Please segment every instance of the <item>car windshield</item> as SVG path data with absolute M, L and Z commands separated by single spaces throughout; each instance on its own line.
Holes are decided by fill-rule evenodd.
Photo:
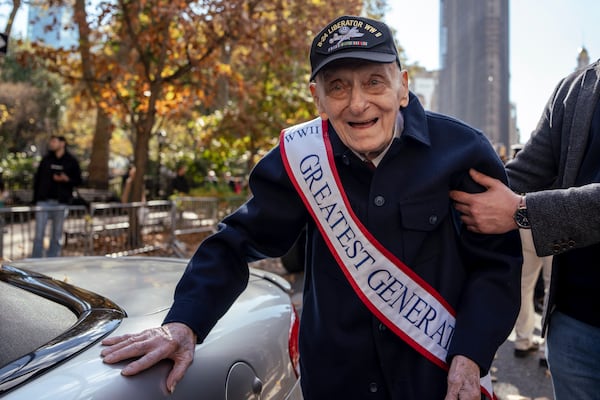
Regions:
M 68 308 L 60 304 L 25 290 L 0 281 L 0 367 L 33 351 L 65 332 L 77 322 L 77 316 Z

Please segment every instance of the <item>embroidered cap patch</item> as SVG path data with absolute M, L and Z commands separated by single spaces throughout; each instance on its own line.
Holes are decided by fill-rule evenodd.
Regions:
M 320 32 L 316 35 L 311 46 L 310 57 L 312 72 L 311 71 L 311 81 L 321 69 L 333 61 L 346 58 L 360 59 L 368 61 L 384 63 L 399 62 L 398 53 L 391 31 L 387 25 L 381 22 L 367 18 L 354 16 L 342 16 L 331 22 Z

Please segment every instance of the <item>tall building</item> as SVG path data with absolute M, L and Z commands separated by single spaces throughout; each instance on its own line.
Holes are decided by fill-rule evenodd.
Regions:
M 33 2 L 29 5 L 28 14 L 28 20 L 27 37 L 29 41 L 42 43 L 42 44 L 56 48 L 68 48 L 77 44 L 78 38 L 78 33 L 74 28 L 73 7 L 69 6 L 49 6 L 43 2 L 37 3 Z
M 500 153 L 511 146 L 510 136 L 509 61 L 509 0 L 440 0 L 440 59 L 438 107 L 440 112 L 454 116 L 483 131 Z
M 577 68 L 575 69 L 581 69 L 587 67 L 590 63 L 590 58 L 587 49 L 583 46 L 579 49 L 577 59 Z

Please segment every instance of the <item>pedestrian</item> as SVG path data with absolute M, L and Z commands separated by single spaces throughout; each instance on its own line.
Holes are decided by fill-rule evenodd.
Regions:
M 547 358 L 556 400 L 597 399 L 600 386 L 600 290 L 600 269 L 596 266 L 600 253 L 600 90 L 600 60 L 563 78 L 556 86 L 531 137 L 514 159 L 506 165 L 510 186 L 477 171 L 472 171 L 473 178 L 488 190 L 483 193 L 474 195 L 458 191 L 450 193 L 470 231 L 500 234 L 520 228 L 530 230 L 538 256 L 553 256 L 550 286 L 544 312 L 542 331 L 547 337 Z
M 186 175 L 187 170 L 187 166 L 183 163 L 179 163 L 176 168 L 176 174 L 171 181 L 169 186 L 168 193 L 169 196 L 173 195 L 182 194 L 189 194 L 190 188 Z
M 531 231 L 523 229 L 519 231 L 521 238 L 523 253 L 523 259 L 521 283 L 521 307 L 514 328 L 515 333 L 514 350 L 514 357 L 523 358 L 533 354 L 538 354 L 540 366 L 547 367 L 547 361 L 545 355 L 545 342 L 541 344 L 539 338 L 534 338 L 536 309 L 535 304 L 537 300 L 535 297 L 536 286 L 540 276 L 542 280 L 545 293 L 549 286 L 552 260 L 552 256 L 539 257 L 536 253 L 532 238 Z
M 134 164 L 129 164 L 126 174 L 124 174 L 122 178 L 121 193 L 121 203 L 128 203 L 132 202 L 132 190 L 136 172 L 136 168 Z
M 81 172 L 78 161 L 67 149 L 67 140 L 62 136 L 52 135 L 49 141 L 47 154 L 42 158 L 34 176 L 33 201 L 36 206 L 35 221 L 35 236 L 33 244 L 32 257 L 39 258 L 44 256 L 44 241 L 47 223 L 50 219 L 52 223 L 49 247 L 46 253 L 46 257 L 55 257 L 61 255 L 63 224 L 68 212 L 67 206 L 73 198 L 73 190 L 82 183 Z
M 314 39 L 309 55 L 312 69 L 310 87 L 320 118 L 283 130 L 279 145 L 258 162 L 250 177 L 251 198 L 241 208 L 223 220 L 218 232 L 203 241 L 190 261 L 176 289 L 175 301 L 161 328 L 104 340 L 103 361 L 111 363 L 142 356 L 122 371 L 126 376 L 135 374 L 166 358 L 175 362 L 165 384 L 171 393 L 192 359 L 195 343 L 200 343 L 248 283 L 248 261 L 260 256 L 281 257 L 292 245 L 304 228 L 307 236 L 307 257 L 299 342 L 302 392 L 306 399 L 481 399 L 480 375 L 486 376 L 496 351 L 510 333 L 518 311 L 521 256 L 519 234 L 477 235 L 460 227 L 447 188 L 474 188 L 468 174 L 469 168 L 480 168 L 506 182 L 503 164 L 484 134 L 454 119 L 425 111 L 408 86 L 408 72 L 402 69 L 390 29 L 380 21 L 354 16 L 343 16 L 329 23 Z

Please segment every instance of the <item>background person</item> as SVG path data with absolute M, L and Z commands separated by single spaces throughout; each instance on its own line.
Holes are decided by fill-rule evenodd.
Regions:
M 545 342 L 541 345 L 538 339 L 534 338 L 535 326 L 535 290 L 537 282 L 541 274 L 543 285 L 546 291 L 549 287 L 552 261 L 552 256 L 539 257 L 536 253 L 530 230 L 519 230 L 521 238 L 523 253 L 523 260 L 521 286 L 521 307 L 515 325 L 514 356 L 521 358 L 526 357 L 532 354 L 539 353 L 539 362 L 540 366 L 547 367 L 547 363 L 545 353 Z
M 473 178 L 487 189 L 484 193 L 470 194 L 459 191 L 450 192 L 456 203 L 456 208 L 463 214 L 461 218 L 471 231 L 499 234 L 520 228 L 531 230 L 535 250 L 539 256 L 553 256 L 551 279 L 542 330 L 547 336 L 547 357 L 556 400 L 597 399 L 600 386 L 600 271 L 597 265 L 600 253 L 600 62 L 596 62 L 569 75 L 558 83 L 545 108 L 537 127 L 524 147 L 506 167 L 510 183 L 510 189 L 501 182 L 476 171 L 472 171 Z
M 189 194 L 190 190 L 189 183 L 186 176 L 187 171 L 187 167 L 184 163 L 179 163 L 176 168 L 176 174 L 171 181 L 169 186 L 168 193 L 169 197 L 174 194 Z
M 251 198 L 247 203 L 222 221 L 218 232 L 203 241 L 189 263 L 177 287 L 173 306 L 161 327 L 134 334 L 104 340 L 103 358 L 107 364 L 142 356 L 122 369 L 124 375 L 134 375 L 165 358 L 175 361 L 166 383 L 171 393 L 193 359 L 195 343 L 202 341 L 248 283 L 248 261 L 284 255 L 305 228 L 307 237 L 307 256 L 300 335 L 301 384 L 305 399 L 318 399 L 480 399 L 480 374 L 486 375 L 497 349 L 511 331 L 518 311 L 521 250 L 517 232 L 494 236 L 473 234 L 458 226 L 447 188 L 475 189 L 468 175 L 469 167 L 480 168 L 505 182 L 503 163 L 482 133 L 449 117 L 426 112 L 408 88 L 408 72 L 401 68 L 391 31 L 381 22 L 354 16 L 344 16 L 330 23 L 314 39 L 310 55 L 312 70 L 310 89 L 321 118 L 284 130 L 279 146 L 267 154 L 255 167 L 250 177 Z M 307 194 L 296 175 L 307 171 L 292 164 L 302 154 L 285 140 L 295 133 L 328 149 L 321 165 L 333 168 L 336 183 L 318 190 L 323 178 L 315 168 L 313 189 L 326 201 L 330 189 L 343 190 L 348 201 L 324 205 L 320 217 L 305 203 Z M 399 333 L 401 328 L 384 317 L 393 306 L 409 313 L 399 321 L 417 328 L 410 339 L 437 340 L 435 349 L 444 348 L 442 360 L 433 361 L 433 354 L 411 347 L 411 340 Z M 433 328 L 434 320 L 444 310 L 402 290 L 413 282 L 455 310 L 455 322 Z M 354 285 L 347 278 L 356 270 L 374 274 L 396 273 L 401 267 L 411 278 Z M 338 249 L 348 239 L 347 258 L 364 257 L 364 270 L 356 264 L 337 263 Z M 360 246 L 368 242 L 382 252 L 375 263 Z M 373 300 L 389 301 L 388 305 L 376 305 L 360 295 L 380 287 Z M 327 219 L 342 232 L 334 238 L 323 223 Z M 360 229 L 344 228 L 355 222 Z M 307 144 L 306 152 L 317 151 Z M 345 211 L 349 203 L 354 214 Z M 391 270 L 379 270 L 391 264 Z
M 552 256 L 539 257 L 536 253 L 532 238 L 531 231 L 523 229 L 519 231 L 521 238 L 523 256 L 523 260 L 521 280 L 521 307 L 515 325 L 514 355 L 519 358 L 523 358 L 535 353 L 539 354 L 539 365 L 547 368 L 547 363 L 545 355 L 545 341 L 540 347 L 540 340 L 534 338 L 535 326 L 535 315 L 538 310 L 538 305 L 541 304 L 540 313 L 543 309 L 543 305 L 549 286 L 550 280 Z M 513 160 L 523 146 L 519 144 L 511 146 L 512 151 L 511 158 Z M 538 288 L 541 280 L 541 286 L 539 291 Z M 542 299 L 540 304 L 538 296 Z
M 49 141 L 47 154 L 42 158 L 34 176 L 33 201 L 35 205 L 42 208 L 36 211 L 35 222 L 35 236 L 33 244 L 32 258 L 44 257 L 44 240 L 47 222 L 51 220 L 52 224 L 49 247 L 45 256 L 55 257 L 60 255 L 62 247 L 62 236 L 64 219 L 69 211 L 65 208 L 56 208 L 62 205 L 68 205 L 73 197 L 73 189 L 82 183 L 80 166 L 77 160 L 67 149 L 67 143 L 65 137 L 53 135 Z

